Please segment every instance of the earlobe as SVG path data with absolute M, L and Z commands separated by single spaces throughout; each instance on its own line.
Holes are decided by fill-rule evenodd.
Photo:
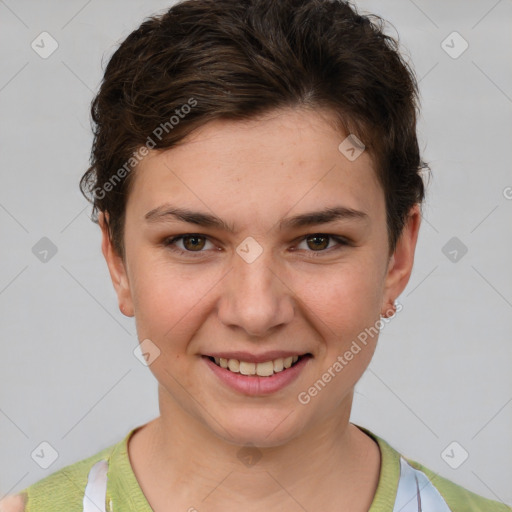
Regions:
M 98 220 L 102 233 L 102 252 L 105 258 L 114 288 L 118 298 L 119 309 L 125 316 L 132 317 L 134 316 L 133 302 L 131 296 L 131 292 L 125 264 L 122 257 L 116 251 L 112 243 L 108 223 L 108 212 L 99 212 L 98 216 Z
M 398 241 L 394 252 L 390 258 L 384 285 L 383 302 L 382 307 L 384 311 L 389 311 L 397 297 L 403 292 L 410 278 L 412 271 L 415 251 L 421 220 L 421 216 L 419 204 L 415 204 L 411 209 L 399 240 Z

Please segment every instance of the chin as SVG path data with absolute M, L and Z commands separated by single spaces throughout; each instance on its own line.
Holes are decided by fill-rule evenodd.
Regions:
M 266 413 L 252 409 L 248 411 L 241 412 L 235 417 L 224 416 L 223 428 L 217 424 L 211 425 L 218 437 L 230 444 L 240 446 L 251 446 L 263 448 L 269 448 L 281 446 L 292 440 L 300 434 L 298 426 L 294 422 L 295 414 L 281 410 L 276 413 L 275 409 L 267 411 Z

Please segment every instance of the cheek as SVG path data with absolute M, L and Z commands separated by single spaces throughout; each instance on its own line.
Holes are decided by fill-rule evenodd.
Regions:
M 130 274 L 131 290 L 139 339 L 149 338 L 168 344 L 170 338 L 177 340 L 190 338 L 208 318 L 214 308 L 212 302 L 219 299 L 218 292 L 222 293 L 222 280 L 226 269 L 212 267 L 208 268 L 193 264 L 174 264 L 168 260 L 141 251 L 132 261 Z M 352 257 L 337 265 L 327 266 L 321 265 L 298 269 L 288 273 L 284 271 L 284 280 L 290 283 L 290 287 L 299 303 L 297 313 L 309 319 L 326 340 L 331 340 L 330 344 L 341 350 L 349 338 L 355 337 L 366 327 L 374 323 L 379 318 L 380 306 L 380 287 L 379 276 L 374 267 L 376 263 L 362 250 L 357 257 Z M 305 308 L 301 313 L 300 302 Z
M 331 391 L 322 394 L 322 404 L 318 401 L 318 407 L 325 407 L 327 416 L 331 410 L 336 409 L 345 398 L 347 393 L 359 380 L 369 364 L 375 351 L 379 333 L 376 322 L 380 317 L 379 285 L 369 268 L 357 265 L 347 266 L 338 271 L 310 280 L 301 290 L 301 295 L 304 299 L 306 313 L 323 340 L 319 354 L 319 369 L 311 382 L 314 387 L 318 379 L 326 381 Z
M 132 268 L 133 278 L 131 288 L 139 337 L 154 338 L 162 342 L 170 338 L 178 339 L 186 333 L 197 329 L 198 316 L 204 308 L 209 293 L 215 289 L 215 285 L 222 276 L 211 272 L 201 272 L 199 277 L 197 267 L 184 265 L 179 266 L 164 262 L 141 258 Z
M 342 339 L 356 331 L 374 322 L 380 311 L 380 283 L 377 276 L 370 266 L 359 263 L 341 265 L 328 271 L 320 272 L 306 281 L 297 279 L 297 283 L 301 283 L 300 288 L 296 288 L 297 294 L 305 304 L 324 325 L 329 328 L 331 338 L 339 335 Z

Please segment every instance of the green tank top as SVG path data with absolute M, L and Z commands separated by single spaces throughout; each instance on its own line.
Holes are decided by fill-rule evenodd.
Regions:
M 25 512 L 153 512 L 137 481 L 129 460 L 127 447 L 130 436 L 143 426 L 139 426 L 130 431 L 123 440 L 86 459 L 80 461 L 59 470 L 21 491 L 26 495 L 26 505 Z M 506 505 L 480 496 L 440 476 L 417 462 L 405 458 L 381 438 L 363 427 L 357 426 L 377 442 L 381 453 L 381 467 L 377 490 L 370 508 L 368 512 L 512 512 L 512 508 Z

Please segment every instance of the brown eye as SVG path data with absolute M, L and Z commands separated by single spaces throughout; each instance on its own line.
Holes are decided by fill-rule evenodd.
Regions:
M 203 249 L 205 242 L 204 237 L 197 235 L 183 235 L 183 246 L 188 250 L 192 251 L 199 250 Z
M 204 256 L 206 251 L 204 249 L 206 244 L 209 243 L 213 246 L 212 242 L 205 235 L 191 233 L 165 239 L 162 243 L 166 248 L 180 255 L 186 255 L 189 257 L 198 256 Z
M 317 257 L 326 256 L 340 250 L 344 249 L 350 246 L 350 242 L 343 238 L 335 235 L 320 233 L 313 233 L 315 234 L 306 235 L 301 239 L 301 243 L 296 247 L 304 251 L 307 257 Z M 301 248 L 302 243 L 306 246 Z
M 314 250 L 322 250 L 328 247 L 330 237 L 326 235 L 320 234 L 317 234 L 309 236 L 306 239 L 308 243 L 308 247 L 309 247 Z M 313 241 L 311 245 L 309 245 L 309 241 Z

